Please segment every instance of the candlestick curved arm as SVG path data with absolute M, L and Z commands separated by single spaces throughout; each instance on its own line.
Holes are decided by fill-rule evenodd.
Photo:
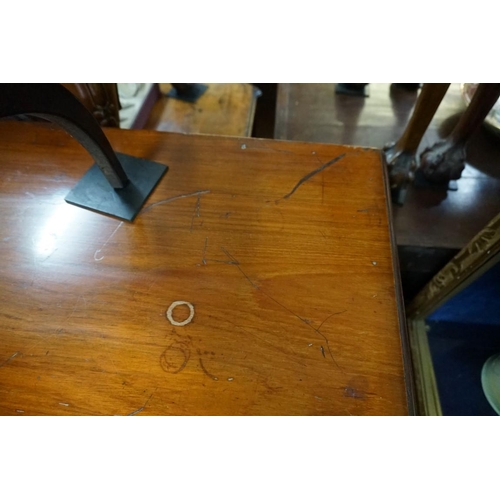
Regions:
M 0 118 L 18 115 L 30 115 L 43 118 L 59 125 L 79 142 L 93 158 L 95 163 L 73 189 L 65 198 L 68 203 L 125 220 L 132 221 L 139 212 L 144 203 L 167 170 L 167 166 L 149 160 L 115 152 L 96 120 L 80 101 L 69 91 L 59 84 L 0 84 Z
M 104 133 L 92 115 L 77 98 L 60 84 L 1 84 L 0 89 L 0 117 L 20 115 L 28 115 L 37 116 L 52 122 L 60 126 L 79 142 L 89 152 L 111 186 L 116 189 L 123 188 L 128 183 L 128 178 Z

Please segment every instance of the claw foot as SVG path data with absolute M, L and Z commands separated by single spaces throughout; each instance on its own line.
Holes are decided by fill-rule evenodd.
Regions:
M 439 183 L 445 183 L 451 180 L 459 179 L 465 166 L 465 147 L 461 144 L 454 144 L 448 141 L 440 141 L 423 151 L 420 157 L 420 168 L 426 179 L 432 182 Z
M 392 192 L 393 200 L 402 205 L 404 198 L 408 184 L 413 180 L 416 167 L 415 153 L 399 150 L 394 142 L 386 145 L 383 149 L 389 173 L 390 187 Z

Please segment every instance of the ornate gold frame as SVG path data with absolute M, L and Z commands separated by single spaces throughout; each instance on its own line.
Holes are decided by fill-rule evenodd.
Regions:
M 500 213 L 464 247 L 419 293 L 406 309 L 417 396 L 417 415 L 442 415 L 435 375 L 426 332 L 425 318 L 441 305 L 467 286 L 495 264 L 500 261 Z

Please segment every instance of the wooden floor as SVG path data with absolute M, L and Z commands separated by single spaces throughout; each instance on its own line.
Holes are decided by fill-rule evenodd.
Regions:
M 275 138 L 282 139 L 355 145 L 380 148 L 386 143 L 399 137 L 407 122 L 417 98 L 417 93 L 404 90 L 388 84 L 369 84 L 369 98 L 354 97 L 334 94 L 334 84 L 279 84 L 278 89 Z M 462 177 L 457 183 L 458 191 L 438 192 L 410 187 L 404 207 L 393 207 L 395 229 L 398 245 L 457 249 L 462 247 L 500 211 L 500 140 L 483 127 L 471 140 L 467 153 L 467 165 Z M 421 144 L 420 151 L 448 133 L 464 109 L 458 84 L 452 84 Z
M 259 94 L 258 88 L 246 83 L 210 83 L 204 94 L 194 103 L 187 102 L 167 96 L 172 87 L 167 83 L 160 83 L 159 87 L 162 94 L 155 104 L 144 128 L 153 130 L 195 134 L 208 134 L 247 137 L 251 135 L 256 107 Z

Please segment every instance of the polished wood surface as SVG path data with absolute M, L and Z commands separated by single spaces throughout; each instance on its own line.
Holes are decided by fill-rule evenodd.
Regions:
M 369 83 L 370 97 L 364 98 L 335 95 L 335 83 L 320 84 L 278 84 L 275 137 L 281 139 L 355 145 L 381 148 L 388 142 L 396 140 L 401 136 L 407 124 L 418 96 L 418 92 L 408 92 L 386 83 Z M 393 207 L 395 233 L 398 245 L 419 246 L 434 248 L 462 249 L 500 210 L 500 172 L 498 168 L 498 160 L 500 153 L 500 141 L 483 127 L 473 134 L 467 145 L 466 166 L 461 178 L 457 182 L 458 191 L 440 191 L 409 186 L 404 205 Z M 421 142 L 417 154 L 447 136 L 458 122 L 465 108 L 465 104 L 460 95 L 460 84 L 452 83 Z
M 210 83 L 207 90 L 195 103 L 191 103 L 169 97 L 163 96 L 157 101 L 144 128 L 164 131 L 197 134 L 207 134 L 237 136 L 247 137 L 251 135 L 258 94 L 257 88 L 250 84 L 238 83 L 233 84 L 215 83 Z M 165 95 L 171 88 L 171 84 L 161 83 L 160 88 Z
M 280 414 L 325 415 L 407 414 L 412 401 L 407 397 L 402 349 L 401 324 L 388 220 L 387 189 L 379 151 L 339 146 L 111 129 L 105 130 L 115 150 L 167 164 L 170 168 L 132 225 L 66 204 L 63 198 L 93 163 L 87 153 L 71 137 L 49 125 L 0 121 L 1 186 L 0 269 L 0 413 L 8 415 L 147 415 Z M 195 309 L 194 319 L 185 326 L 172 326 L 165 313 L 174 301 L 189 301 Z M 182 322 L 189 312 L 184 305 L 173 310 L 173 320 Z

